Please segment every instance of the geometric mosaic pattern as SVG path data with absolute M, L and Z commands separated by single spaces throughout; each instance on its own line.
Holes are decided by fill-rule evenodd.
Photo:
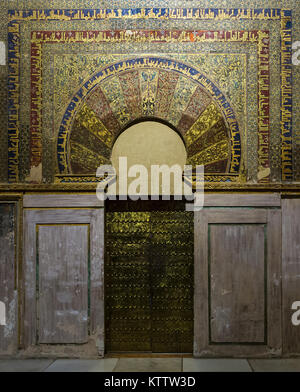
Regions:
M 20 25 L 37 21 L 46 22 L 55 27 L 55 22 L 86 21 L 131 21 L 140 19 L 147 20 L 199 21 L 240 21 L 276 21 L 280 23 L 280 71 L 281 77 L 280 94 L 281 106 L 280 110 L 281 120 L 281 177 L 283 181 L 293 181 L 292 86 L 292 66 L 291 62 L 292 48 L 292 11 L 279 9 L 211 9 L 190 8 L 186 9 L 154 8 L 137 8 L 133 9 L 81 9 L 65 10 L 53 9 L 43 10 L 9 11 L 8 42 L 9 79 L 8 92 L 9 103 L 8 140 L 8 176 L 10 182 L 19 182 L 19 159 L 21 122 L 20 117 L 20 70 L 21 45 Z M 75 43 L 110 42 L 114 43 L 129 42 L 177 42 L 182 44 L 186 42 L 249 42 L 257 44 L 258 64 L 258 163 L 259 167 L 266 169 L 270 167 L 270 50 L 269 30 L 231 31 L 220 30 L 216 31 L 190 30 L 171 31 L 153 30 L 112 30 L 99 32 L 86 30 L 82 31 L 54 31 L 33 32 L 31 45 L 31 89 L 32 99 L 30 133 L 31 144 L 30 159 L 33 167 L 43 161 L 42 152 L 42 110 L 43 106 L 41 90 L 42 81 L 41 68 L 42 61 L 41 49 L 44 42 L 51 43 Z M 160 87 L 164 82 L 164 73 L 171 77 L 166 83 L 172 89 L 176 85 L 170 106 L 168 102 L 155 110 L 154 117 L 163 118 L 168 109 L 168 120 L 186 136 L 193 126 L 189 121 L 188 106 L 179 109 L 180 101 L 179 96 L 183 98 L 184 90 L 180 89 L 186 75 L 182 75 L 176 80 L 172 80 L 173 76 L 168 74 L 175 72 L 159 70 L 160 86 L 157 81 L 155 94 L 156 100 L 160 100 Z M 100 89 L 121 129 L 129 121 L 141 110 L 143 115 L 147 110 L 151 112 L 151 102 L 146 100 L 144 94 L 148 80 L 140 69 L 129 69 L 138 75 L 141 108 L 123 92 L 122 101 L 112 101 L 104 81 L 99 82 Z M 71 165 L 74 172 L 82 170 L 81 165 L 77 167 L 72 158 L 85 147 L 86 156 L 90 155 L 90 160 L 86 159 L 86 165 L 92 165 L 93 158 L 88 145 L 79 144 L 81 121 L 78 117 L 77 123 L 69 124 L 69 133 L 71 128 L 78 137 L 77 146 L 74 136 L 66 135 L 66 149 L 64 153 L 69 161 L 61 172 L 69 172 Z M 127 91 L 129 72 L 118 72 L 118 75 L 109 75 L 115 87 L 121 91 Z M 182 102 L 192 99 L 188 94 L 196 94 L 199 89 L 208 93 L 214 104 L 216 101 L 209 90 L 197 86 L 195 92 L 191 86 Z M 85 110 L 94 110 L 86 100 L 86 108 L 81 107 L 82 102 L 78 102 L 75 112 L 83 114 Z M 190 159 L 194 156 L 194 151 L 202 151 L 203 142 L 189 149 Z M 229 131 L 231 154 L 234 147 L 233 133 Z M 125 110 L 124 115 L 118 114 L 120 107 Z M 225 124 L 230 129 L 230 121 L 226 119 Z M 218 102 L 217 107 L 223 111 L 222 105 Z M 89 131 L 91 141 L 95 134 Z M 177 88 L 182 91 L 179 95 L 175 92 Z M 265 177 L 263 181 L 268 182 L 269 178 Z M 96 118 L 105 125 L 96 114 Z M 103 152 L 105 158 L 105 147 L 103 145 Z M 72 120 L 76 120 L 72 113 Z M 231 155 L 231 169 L 233 160 Z
M 135 31 L 126 30 L 126 31 L 38 31 L 32 32 L 32 44 L 31 49 L 33 66 L 32 71 L 34 78 L 34 88 L 35 94 L 31 97 L 33 102 L 41 97 L 41 71 L 39 78 L 36 64 L 41 64 L 42 44 L 77 42 L 88 43 L 98 43 L 110 41 L 115 42 L 126 42 L 129 35 L 131 41 L 168 42 L 176 42 L 180 43 L 187 42 L 248 42 L 257 44 L 258 70 L 259 83 L 258 86 L 258 125 L 259 129 L 258 138 L 258 153 L 259 165 L 263 168 L 269 168 L 269 140 L 270 136 L 269 103 L 269 31 L 263 31 L 180 31 L 147 31 L 143 30 Z M 236 136 L 232 137 L 232 156 L 236 167 L 240 165 L 240 159 L 237 155 L 241 156 L 240 139 Z M 65 160 L 63 167 L 59 167 L 59 172 L 64 173 L 68 172 L 66 158 L 67 153 L 65 148 L 61 155 L 65 154 Z M 38 153 L 32 155 L 32 163 L 35 165 L 42 161 Z M 233 179 L 228 177 L 213 177 L 213 181 L 229 181 Z M 32 113 L 31 118 L 41 118 L 40 110 L 38 114 Z M 41 103 L 33 105 L 37 108 L 42 107 Z M 64 134 L 65 141 L 58 140 L 66 145 L 67 139 Z M 82 99 L 82 96 L 76 98 L 76 102 Z M 231 133 L 237 135 L 237 130 Z M 60 155 L 57 162 L 61 162 Z M 118 95 L 116 95 L 116 103 L 118 99 Z M 77 153 L 79 149 L 75 147 Z M 266 182 L 268 178 L 263 179 Z M 118 84 L 114 87 L 118 88 Z M 236 168 L 235 172 L 239 172 Z
M 205 172 L 222 173 L 230 172 L 231 146 L 228 126 L 223 118 L 221 110 L 208 93 L 194 81 L 174 71 L 162 70 L 153 67 L 126 71 L 111 77 L 98 85 L 90 94 L 76 114 L 71 130 L 69 152 L 72 174 L 94 174 L 99 164 L 109 163 L 113 143 L 122 130 L 130 123 L 143 118 L 163 120 L 174 126 L 181 134 L 186 144 L 188 155 L 188 164 L 196 165 L 205 164 Z M 231 170 L 238 173 L 239 165 L 233 165 Z M 239 163 L 240 147 L 238 151 L 233 151 Z M 235 138 L 240 137 L 236 133 Z

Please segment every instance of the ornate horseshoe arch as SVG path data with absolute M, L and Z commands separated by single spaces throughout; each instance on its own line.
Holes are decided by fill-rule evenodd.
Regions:
M 147 119 L 165 122 L 178 131 L 185 142 L 189 165 L 205 165 L 205 173 L 209 173 L 215 177 L 220 176 L 224 179 L 227 176 L 239 174 L 241 165 L 241 138 L 238 123 L 231 105 L 216 85 L 198 70 L 184 63 L 171 59 L 152 56 L 144 56 L 117 62 L 102 69 L 85 82 L 71 100 L 63 117 L 59 131 L 57 142 L 57 162 L 59 175 L 86 175 L 93 176 L 99 164 L 109 164 L 113 145 L 120 133 L 133 123 Z

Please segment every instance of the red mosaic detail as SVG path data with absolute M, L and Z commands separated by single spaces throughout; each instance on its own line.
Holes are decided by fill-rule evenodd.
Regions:
M 178 80 L 179 77 L 180 76 L 172 72 L 164 71 L 159 71 L 157 92 L 156 99 L 157 104 L 156 105 L 155 116 L 159 118 L 166 119 L 167 121 L 169 111 Z
M 87 103 L 90 108 L 96 113 L 101 121 L 107 129 L 116 135 L 120 132 L 120 127 L 119 123 L 113 113 L 110 106 L 108 101 L 100 87 L 96 87 L 92 94 L 87 98 Z
M 30 116 L 31 136 L 30 140 L 31 154 L 31 167 L 36 167 L 41 163 L 42 159 L 42 141 L 41 136 L 42 120 L 41 111 L 42 93 L 41 74 L 42 70 L 41 57 L 41 45 L 34 42 L 31 46 L 31 112 Z
M 137 70 L 131 71 L 120 74 L 119 78 L 122 89 L 126 104 L 131 115 L 131 121 L 142 116 L 142 111 L 141 98 L 139 82 L 139 74 Z
M 185 134 L 190 128 L 201 114 L 206 107 L 208 106 L 212 99 L 208 94 L 199 87 L 198 86 L 192 97 L 187 107 L 187 108 L 179 122 L 178 127 L 181 133 Z

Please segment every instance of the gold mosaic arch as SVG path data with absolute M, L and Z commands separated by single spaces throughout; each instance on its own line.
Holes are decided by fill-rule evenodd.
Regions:
M 193 165 L 204 165 L 206 173 L 222 174 L 233 173 L 231 163 L 233 142 L 228 123 L 218 103 L 197 81 L 173 70 L 141 67 L 120 72 L 105 79 L 95 86 L 92 90 L 80 104 L 72 121 L 67 150 L 68 173 L 75 175 L 90 175 L 95 173 L 100 164 L 109 164 L 113 145 L 119 135 L 130 124 L 144 119 L 161 121 L 167 123 L 181 134 L 186 146 L 188 158 L 187 163 Z

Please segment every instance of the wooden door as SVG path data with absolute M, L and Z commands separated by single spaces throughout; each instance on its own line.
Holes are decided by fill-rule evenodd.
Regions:
M 0 202 L 0 302 L 5 305 L 2 310 L 4 311 L 5 325 L 0 324 L 0 355 L 12 355 L 16 354 L 18 346 L 18 276 L 17 272 L 18 268 L 18 256 L 17 252 L 18 248 L 17 233 L 17 229 L 18 203 L 16 202 Z
M 42 354 L 77 356 L 91 356 L 102 355 L 104 350 L 104 294 L 103 290 L 104 268 L 103 262 L 104 248 L 104 212 L 102 208 L 92 208 L 97 206 L 98 202 L 95 196 L 73 195 L 62 196 L 52 195 L 44 196 L 29 196 L 25 198 L 24 227 L 24 285 L 25 289 L 24 308 L 22 315 L 24 319 L 23 330 L 23 344 L 25 349 L 31 353 Z
M 286 355 L 300 355 L 300 325 L 292 321 L 293 316 L 299 308 L 300 296 L 300 199 L 286 199 L 282 201 L 283 231 L 282 267 L 283 273 L 282 277 L 283 291 L 283 350 Z
M 194 352 L 195 356 L 231 356 L 280 355 L 281 349 L 281 211 L 276 209 L 256 209 L 224 208 L 215 209 L 211 208 L 196 213 L 195 222 L 195 339 Z

